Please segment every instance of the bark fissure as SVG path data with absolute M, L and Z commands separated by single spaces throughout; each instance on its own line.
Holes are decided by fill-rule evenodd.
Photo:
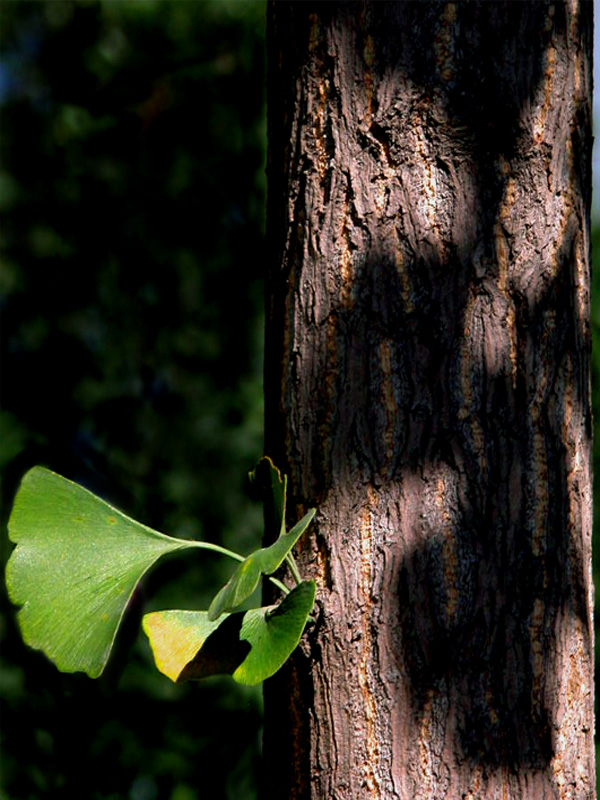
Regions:
M 317 520 L 299 555 L 305 572 L 317 578 L 320 618 L 290 666 L 266 685 L 265 757 L 277 763 L 265 795 L 275 798 L 591 798 L 593 794 L 589 351 L 590 4 L 571 2 L 272 3 L 269 8 L 270 70 L 269 232 L 271 251 L 267 292 L 266 411 L 267 450 L 289 475 L 291 506 L 319 505 Z M 285 696 L 290 686 L 298 699 L 288 714 Z

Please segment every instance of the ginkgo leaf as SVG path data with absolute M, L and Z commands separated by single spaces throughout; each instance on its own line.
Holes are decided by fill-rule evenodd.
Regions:
M 96 678 L 105 666 L 124 610 L 140 578 L 164 554 L 200 545 L 196 542 L 170 538 L 135 521 L 82 487 L 42 467 L 34 467 L 24 477 L 16 497 L 9 523 L 9 537 L 17 545 L 9 559 L 6 570 L 6 581 L 11 602 L 22 607 L 17 615 L 24 641 L 33 648 L 40 649 L 64 672 L 82 671 Z
M 281 473 L 268 456 L 263 456 L 256 467 L 253 474 L 257 476 L 261 473 L 265 475 L 264 480 L 267 486 L 267 491 L 270 492 L 273 506 L 275 510 L 275 515 L 278 533 L 278 537 L 285 533 L 285 501 L 287 490 L 287 475 L 281 477 Z
M 267 506 L 274 508 L 276 529 L 278 537 L 285 533 L 285 516 L 287 481 L 287 476 L 281 477 L 281 473 L 268 456 L 263 456 L 249 476 L 250 482 L 254 487 L 259 498 L 265 500 Z
M 239 566 L 224 587 L 217 593 L 208 610 L 208 620 L 215 621 L 221 614 L 234 610 L 254 592 L 262 575 L 271 575 L 279 568 L 292 548 L 311 522 L 316 512 L 315 508 L 311 510 L 288 532 L 283 534 L 270 546 L 257 550 L 247 557 Z
M 176 683 L 200 679 L 219 674 L 229 674 L 240 684 L 255 685 L 274 674 L 285 662 L 298 644 L 315 600 L 315 581 L 307 581 L 301 583 L 290 592 L 279 605 L 223 615 L 219 620 L 211 622 L 206 611 L 170 611 L 154 612 L 144 616 L 143 628 L 149 639 L 157 668 Z

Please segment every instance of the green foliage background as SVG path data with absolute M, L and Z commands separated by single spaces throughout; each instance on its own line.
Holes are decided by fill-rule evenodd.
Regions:
M 25 2 L 6 0 L 0 5 L 0 109 L 2 118 L 0 193 L 2 255 L 0 277 L 2 396 L 0 451 L 3 526 L 0 542 L 3 565 L 10 551 L 5 524 L 19 478 L 31 465 L 41 463 L 79 482 L 152 527 L 177 536 L 199 537 L 248 553 L 261 539 L 261 511 L 245 494 L 244 477 L 262 453 L 262 288 L 265 186 L 264 3 L 251 0 L 96 0 Z M 259 782 L 261 694 L 224 679 L 176 687 L 156 671 L 139 625 L 142 610 L 205 607 L 231 568 L 218 557 L 194 555 L 172 559 L 147 579 L 131 607 L 110 667 L 99 681 L 59 673 L 45 658 L 23 646 L 5 590 L 0 593 L 0 799 L 35 800 L 47 797 L 134 800 L 252 800 Z M 600 418 L 600 275 L 595 268 L 593 300 L 595 432 Z M 600 475 L 600 451 L 594 449 L 595 473 Z M 600 249 L 600 231 L 595 230 L 595 263 Z
M 255 2 L 131 0 L 124 2 L 3 2 L 1 6 L 0 98 L 2 119 L 0 186 L 1 237 L 2 409 L 0 424 L 3 523 L 21 474 L 37 462 L 81 483 L 148 525 L 179 537 L 200 537 L 247 553 L 261 541 L 262 511 L 245 493 L 244 477 L 262 454 L 262 288 L 265 187 L 264 4 Z M 176 687 L 156 671 L 139 623 L 142 610 L 206 607 L 233 565 L 206 553 L 170 559 L 146 581 L 131 607 L 115 656 L 100 681 L 60 674 L 44 657 L 23 647 L 5 591 L 1 595 L 0 673 L 1 797 L 20 800 L 48 797 L 145 800 L 242 799 L 256 797 L 261 718 L 260 690 L 239 687 L 227 679 Z M 2 563 L 11 550 L 2 526 Z

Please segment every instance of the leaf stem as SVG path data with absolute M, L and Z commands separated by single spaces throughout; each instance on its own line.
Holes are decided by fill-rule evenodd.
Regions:
M 302 582 L 302 579 L 297 566 L 294 558 L 291 552 L 286 555 L 286 561 L 294 579 L 297 586 Z
M 271 576 L 267 576 L 270 581 L 278 588 L 281 590 L 284 595 L 288 595 L 291 590 L 287 586 L 277 579 Z
M 225 555 L 237 561 L 243 562 L 246 558 L 235 552 L 221 546 L 212 543 L 196 540 L 178 540 L 186 543 L 187 546 L 196 547 L 200 549 L 205 549 Z
M 242 562 L 246 560 L 245 557 L 231 550 L 215 544 L 198 540 L 182 540 L 178 540 L 189 547 L 195 547 L 199 549 L 203 549 L 212 551 L 229 557 L 237 561 Z M 277 579 L 271 576 L 267 576 L 271 582 L 285 595 L 289 594 L 290 590 L 287 586 Z M 291 570 L 297 583 L 302 582 L 295 577 L 298 573 L 296 567 L 296 574 Z

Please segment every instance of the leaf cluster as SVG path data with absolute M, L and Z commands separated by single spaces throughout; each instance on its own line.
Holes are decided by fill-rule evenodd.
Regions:
M 314 518 L 315 510 L 311 510 L 289 531 L 285 530 L 285 480 L 267 457 L 260 462 L 260 470 L 267 470 L 270 480 L 272 508 L 279 521 L 279 536 L 272 545 L 257 550 L 245 558 L 208 542 L 171 538 L 134 520 L 84 488 L 43 467 L 35 467 L 25 475 L 17 495 L 9 524 L 9 536 L 16 545 L 7 565 L 6 578 L 10 599 L 21 608 L 17 616 L 24 640 L 29 646 L 43 651 L 62 672 L 83 672 L 97 678 L 105 667 L 126 608 L 141 578 L 162 556 L 182 550 L 201 549 L 216 551 L 242 561 L 225 586 L 218 592 L 207 611 L 166 610 L 147 614 L 142 621 L 159 670 L 176 683 L 218 674 L 230 674 L 240 684 L 255 685 L 276 673 L 298 644 L 315 600 L 315 582 L 300 579 L 290 551 Z M 262 575 L 272 576 L 287 559 L 297 584 L 292 590 L 274 578 L 270 578 L 284 592 L 284 599 L 277 605 L 242 611 L 239 607 L 253 594 Z

